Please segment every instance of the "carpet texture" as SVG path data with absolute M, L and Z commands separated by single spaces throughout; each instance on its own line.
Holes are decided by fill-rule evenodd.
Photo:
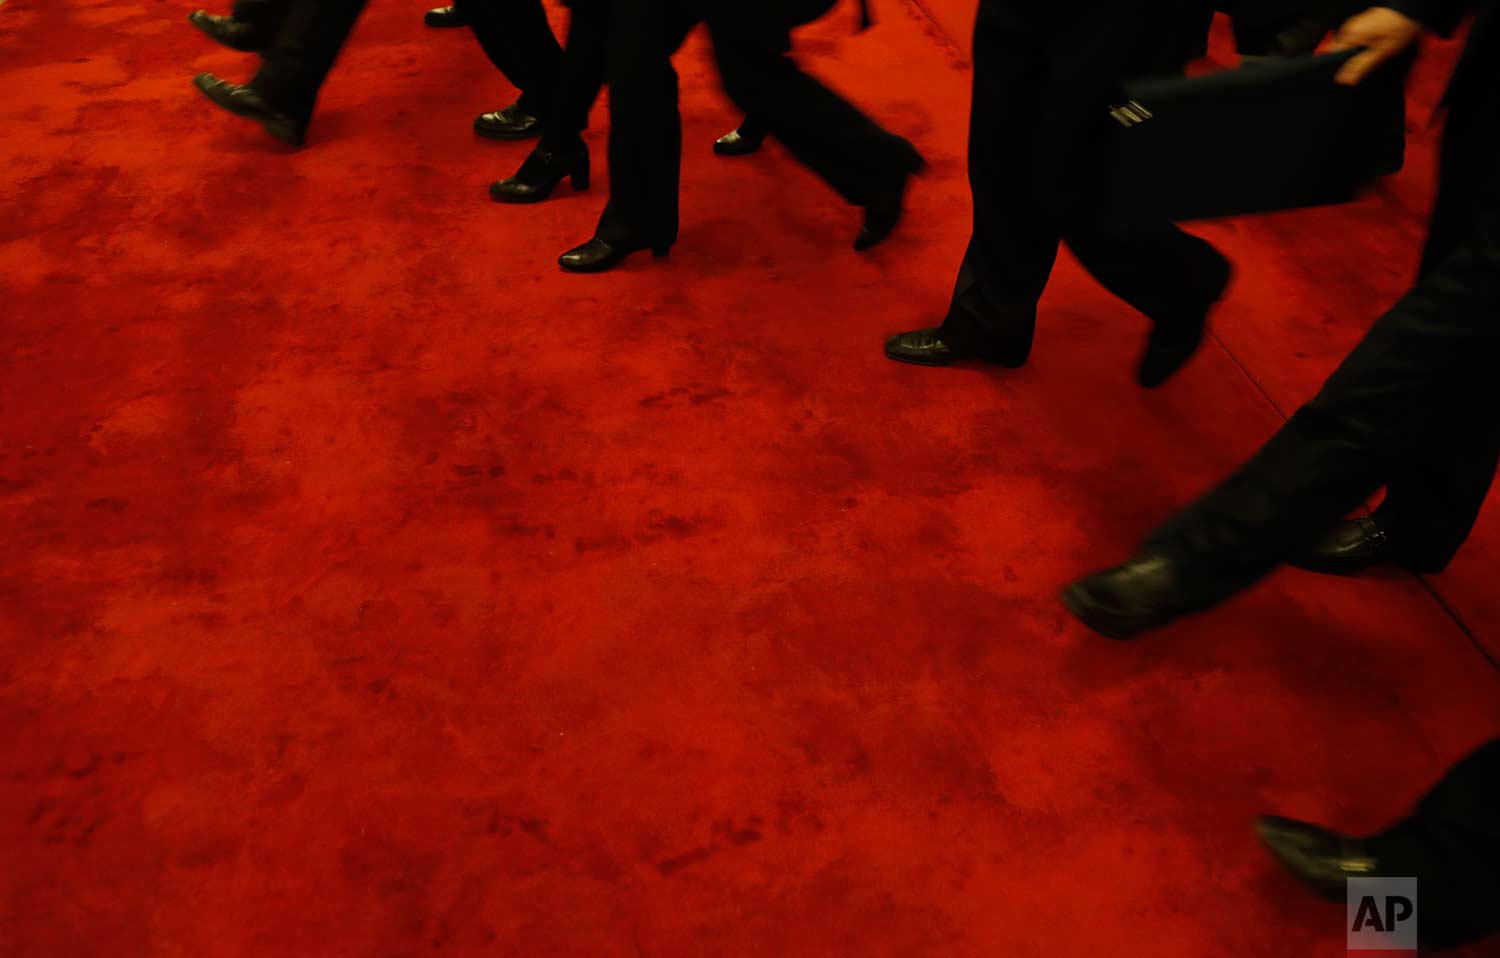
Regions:
M 879 27 L 855 38 L 845 10 L 800 38 L 810 65 L 921 147 L 932 162 L 898 236 L 868 257 L 849 250 L 859 216 L 775 146 L 751 160 L 717 160 L 708 147 L 739 119 L 719 94 L 701 37 L 681 54 L 686 132 L 683 239 L 671 258 L 592 278 L 560 275 L 554 256 L 591 234 L 602 190 L 520 210 L 490 204 L 485 185 L 515 169 L 527 147 L 476 141 L 470 119 L 514 97 L 464 32 L 423 30 L 418 5 L 373 3 L 328 86 L 308 149 L 292 155 L 192 92 L 195 71 L 247 78 L 251 62 L 207 43 L 172 2 L 9 0 L 0 7 L 0 524 L 0 953 L 10 958 L 405 958 L 409 956 L 1271 956 L 1343 954 L 1342 911 L 1309 900 L 1258 848 L 1249 823 L 1266 810 L 1368 830 L 1403 812 L 1441 769 L 1500 728 L 1500 609 L 1490 584 L 1500 537 L 1493 508 L 1456 569 L 1427 583 L 1396 573 L 1347 582 L 1282 572 L 1221 611 L 1128 646 L 1087 635 L 1054 598 L 1061 582 L 1126 553 L 1152 525 L 1253 452 L 1410 277 L 1433 173 L 1431 135 L 1418 128 L 1410 170 L 1351 207 L 1203 226 L 1242 270 L 1212 342 L 1176 382 L 1148 395 L 1130 381 L 1146 324 L 1064 262 L 1048 295 L 1033 365 L 1021 372 L 912 369 L 881 358 L 882 336 L 939 318 L 967 235 L 965 6 L 882 3 Z M 1444 47 L 1413 93 L 1433 102 Z

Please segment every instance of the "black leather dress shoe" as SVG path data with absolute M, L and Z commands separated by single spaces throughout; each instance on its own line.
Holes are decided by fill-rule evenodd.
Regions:
M 1381 864 L 1360 841 L 1315 825 L 1267 815 L 1258 820 L 1256 828 L 1261 840 L 1279 861 L 1300 880 L 1320 896 L 1329 901 L 1343 903 L 1346 899 L 1346 879 L 1379 876 Z
M 1063 590 L 1062 599 L 1069 611 L 1091 629 L 1110 638 L 1129 639 L 1141 632 L 1162 627 L 1181 616 L 1198 610 L 1201 606 L 1192 601 L 1182 584 L 1182 571 L 1178 561 L 1163 554 L 1146 552 L 1117 567 L 1100 572 L 1073 583 Z
M 1341 522 L 1326 535 L 1290 559 L 1289 564 L 1304 570 L 1331 575 L 1353 575 L 1383 564 L 1391 564 L 1396 562 L 1393 546 L 1386 533 L 1373 517 L 1360 517 Z
M 765 133 L 746 132 L 746 128 L 742 127 L 721 137 L 714 143 L 713 150 L 716 155 L 733 157 L 750 155 L 760 150 L 766 137 Z
M 953 348 L 941 338 L 939 328 L 924 328 L 895 335 L 887 339 L 884 349 L 887 357 L 895 361 L 918 365 L 938 367 L 951 365 L 969 357 Z
M 854 250 L 861 252 L 867 251 L 885 241 L 894 231 L 899 224 L 904 208 L 904 182 L 901 195 L 883 198 L 865 208 L 865 221 L 854 242 Z
M 581 145 L 574 151 L 564 154 L 551 151 L 539 146 L 531 153 L 514 176 L 490 185 L 490 196 L 497 202 L 521 204 L 542 202 L 548 198 L 563 179 L 570 178 L 573 189 L 579 191 L 588 189 L 590 184 L 590 159 L 586 146 Z
M 901 220 L 904 210 L 904 199 L 910 179 L 925 168 L 925 159 L 908 143 L 908 152 L 898 181 L 889 189 L 881 193 L 865 205 L 865 222 L 854 242 L 855 251 L 865 251 L 879 244 L 889 237 Z
M 203 10 L 198 10 L 188 15 L 188 21 L 210 38 L 231 49 L 243 52 L 256 52 L 266 48 L 269 38 L 249 24 L 230 16 L 215 15 Z
M 1205 259 L 1195 278 L 1202 294 L 1173 315 L 1153 317 L 1153 326 L 1137 370 L 1137 381 L 1143 388 L 1154 389 L 1163 384 L 1192 358 L 1204 339 L 1208 317 L 1216 303 L 1221 299 L 1232 277 L 1232 268 L 1228 260 L 1210 247 L 1205 249 Z
M 301 147 L 305 143 L 306 125 L 287 114 L 281 112 L 248 86 L 231 83 L 208 73 L 203 73 L 194 78 L 194 85 L 210 99 L 225 109 L 237 115 L 259 121 L 268 133 L 282 142 L 295 147 Z
M 631 242 L 613 244 L 597 237 L 565 253 L 559 259 L 559 265 L 566 271 L 580 273 L 599 273 L 613 268 L 632 254 L 648 248 L 647 243 Z M 651 247 L 654 257 L 661 258 L 668 255 L 671 247 Z
M 426 26 L 434 28 L 453 28 L 467 26 L 467 20 L 459 9 L 452 5 L 428 10 L 424 15 L 423 21 Z
M 474 130 L 476 134 L 487 138 L 499 140 L 519 140 L 539 137 L 542 131 L 540 121 L 513 104 L 498 111 L 482 114 L 474 121 Z

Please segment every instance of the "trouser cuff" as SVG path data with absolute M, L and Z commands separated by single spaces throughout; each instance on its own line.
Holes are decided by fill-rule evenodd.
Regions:
M 1001 333 L 993 329 L 992 325 L 979 322 L 971 313 L 955 305 L 949 312 L 939 329 L 939 337 L 956 352 L 1013 368 L 1024 366 L 1031 350 L 1034 330 L 1034 310 L 1028 311 L 1024 319 L 1019 318 L 1013 325 L 1017 328 Z

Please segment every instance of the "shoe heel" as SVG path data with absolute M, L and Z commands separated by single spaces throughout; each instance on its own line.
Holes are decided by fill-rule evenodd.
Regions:
M 574 170 L 570 176 L 570 184 L 575 192 L 589 190 L 591 183 L 590 167 L 586 164 L 581 167 Z

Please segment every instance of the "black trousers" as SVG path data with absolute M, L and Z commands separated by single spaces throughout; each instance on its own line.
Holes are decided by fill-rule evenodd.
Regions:
M 235 0 L 232 9 L 232 16 L 237 20 L 250 25 L 266 35 L 273 36 L 280 27 L 291 7 L 291 0 Z
M 596 230 L 596 236 L 614 244 L 638 240 L 664 250 L 675 243 L 679 220 L 679 192 L 682 140 L 678 77 L 671 59 L 700 17 L 674 0 L 613 0 L 607 54 L 607 76 L 610 89 L 610 135 L 609 139 L 610 197 Z
M 285 9 L 271 45 L 264 53 L 261 68 L 249 85 L 271 104 L 305 123 L 311 119 L 320 89 L 365 6 L 365 0 L 291 0 Z
M 788 27 L 769 16 L 755 16 L 753 6 L 730 1 L 712 5 L 707 24 L 726 94 L 803 164 L 823 178 L 843 199 L 854 205 L 865 205 L 903 179 L 916 161 L 915 151 L 904 138 L 887 131 L 837 93 L 801 69 L 792 55 Z
M 489 59 L 521 94 L 517 104 L 521 110 L 545 122 L 551 121 L 562 80 L 562 49 L 553 33 L 542 0 L 454 0 L 454 6 L 459 9 Z
M 677 236 L 681 140 L 677 77 L 670 58 L 697 22 L 707 23 L 726 94 L 849 202 L 861 206 L 900 182 L 914 162 L 914 150 L 905 140 L 886 131 L 837 94 L 800 69 L 790 54 L 789 24 L 753 4 L 716 0 L 616 0 L 610 43 L 611 128 L 611 198 L 596 234 L 609 241 L 633 236 L 658 248 L 671 246 Z
M 1388 873 L 1418 878 L 1418 925 L 1424 944 L 1444 948 L 1460 947 L 1500 931 L 1500 740 L 1493 740 L 1463 760 L 1432 788 L 1411 816 L 1369 841 L 1371 849 Z
M 980 0 L 974 44 L 974 86 L 969 147 L 969 171 L 974 211 L 973 232 L 940 335 L 954 347 L 1011 366 L 1024 364 L 1032 346 L 1037 304 L 1050 276 L 1061 240 L 1065 240 L 1088 271 L 1112 292 L 1154 320 L 1167 320 L 1199 307 L 1218 291 L 1211 286 L 1222 261 L 1209 244 L 1168 224 L 1125 231 L 1090 224 L 1087 211 L 1100 176 L 1101 139 L 1108 133 L 1108 108 L 1124 80 L 1162 63 L 1162 45 L 1175 46 L 1176 39 L 1151 12 L 1152 4 L 1130 0 L 1081 0 L 1044 4 L 1021 0 Z
M 587 129 L 590 113 L 606 80 L 609 34 L 613 0 L 572 0 L 569 31 L 560 66 L 558 84 L 541 143 L 542 147 L 553 152 L 567 152 L 581 147 L 583 131 Z
M 1183 584 L 1204 604 L 1214 603 L 1255 580 L 1384 487 L 1387 493 L 1378 513 L 1407 565 L 1418 572 L 1442 570 L 1469 535 L 1500 462 L 1500 391 L 1494 371 L 1500 352 L 1500 106 L 1480 83 L 1450 105 L 1440 172 L 1440 188 L 1418 282 L 1370 331 L 1313 398 L 1235 475 L 1155 532 L 1149 546 L 1185 557 L 1194 581 Z

